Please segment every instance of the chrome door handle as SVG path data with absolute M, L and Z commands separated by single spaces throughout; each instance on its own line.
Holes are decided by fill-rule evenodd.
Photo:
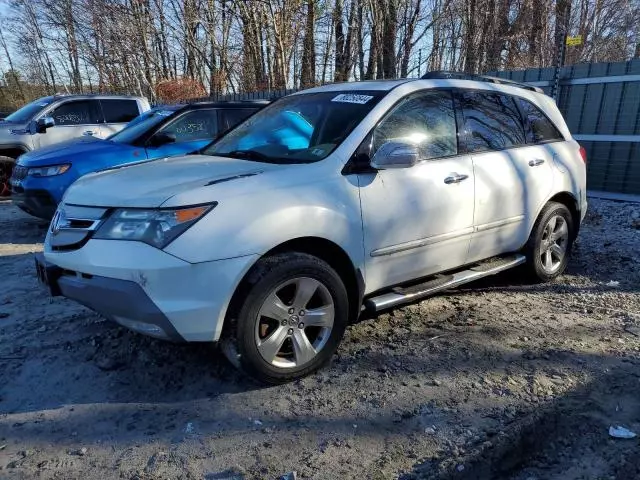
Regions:
M 530 160 L 528 163 L 530 167 L 534 167 L 542 164 L 546 161 L 542 159 L 533 159 L 535 160 Z
M 468 178 L 468 175 L 454 173 L 444 179 L 444 183 L 446 184 L 450 184 L 459 183 Z
M 97 133 L 91 130 L 87 130 L 82 133 L 83 136 L 92 136 L 96 134 Z

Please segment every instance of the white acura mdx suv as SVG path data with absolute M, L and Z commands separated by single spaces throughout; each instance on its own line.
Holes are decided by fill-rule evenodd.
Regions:
M 440 72 L 423 78 L 335 84 L 307 90 L 282 98 L 251 117 L 197 155 L 158 160 L 84 176 L 69 188 L 52 222 L 42 254 L 35 257 L 39 277 L 53 294 L 68 297 L 139 333 L 177 341 L 219 342 L 230 361 L 258 379 L 275 384 L 304 376 L 326 363 L 338 347 L 347 325 L 365 309 L 379 312 L 518 265 L 540 280 L 549 281 L 562 273 L 586 210 L 586 155 L 569 131 L 553 100 L 534 87 L 486 77 L 467 77 Z

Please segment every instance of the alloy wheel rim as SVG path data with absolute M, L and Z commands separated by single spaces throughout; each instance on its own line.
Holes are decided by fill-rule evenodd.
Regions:
M 566 255 L 569 237 L 569 232 L 567 223 L 564 217 L 555 214 L 547 223 L 544 228 L 541 242 L 540 255 L 541 263 L 544 270 L 547 274 L 553 274 L 559 269 L 563 262 Z
M 298 368 L 310 363 L 322 350 L 326 345 L 334 325 L 335 305 L 332 297 L 326 286 L 318 280 L 308 277 L 297 277 L 286 281 L 275 287 L 265 298 L 256 319 L 255 340 L 259 354 L 267 363 L 280 368 Z

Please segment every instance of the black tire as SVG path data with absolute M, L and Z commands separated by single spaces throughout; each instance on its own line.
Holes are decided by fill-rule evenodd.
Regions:
M 10 189 L 9 180 L 11 176 L 15 163 L 15 159 L 5 156 L 0 156 L 0 197 L 5 197 L 10 195 Z
M 291 252 L 279 254 L 259 260 L 249 273 L 235 295 L 226 318 L 221 341 L 222 351 L 231 363 L 247 374 L 264 383 L 277 384 L 288 382 L 308 375 L 328 362 L 337 349 L 343 336 L 349 317 L 349 303 L 347 291 L 339 275 L 323 260 L 305 253 Z M 258 314 L 268 298 L 281 285 L 298 278 L 310 278 L 320 283 L 325 288 L 321 291 L 329 294 L 333 303 L 333 327 L 328 334 L 328 339 L 321 339 L 324 345 L 311 360 L 302 365 L 284 368 L 273 365 L 263 358 L 258 348 L 258 322 L 264 322 L 265 318 Z M 291 306 L 283 301 L 286 307 Z M 292 328 L 287 327 L 290 332 Z
M 572 214 L 564 204 L 553 202 L 549 202 L 543 209 L 535 223 L 528 241 L 524 249 L 527 260 L 526 267 L 530 276 L 534 280 L 544 282 L 548 282 L 553 280 L 559 276 L 565 271 L 575 238 L 575 227 Z M 564 254 L 561 260 L 553 255 L 552 262 L 558 262 L 551 271 L 544 263 L 543 256 L 544 253 L 546 261 L 548 228 L 551 220 L 560 217 L 565 223 L 567 230 L 567 237 L 564 246 Z M 558 219 L 556 223 L 561 223 Z

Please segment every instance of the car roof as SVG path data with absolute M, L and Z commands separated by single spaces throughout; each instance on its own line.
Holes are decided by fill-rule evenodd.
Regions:
M 415 80 L 415 79 L 406 79 L 382 80 L 371 80 L 352 82 L 334 83 L 308 89 L 293 94 L 310 93 L 332 92 L 339 91 L 388 91 L 398 86 Z
M 49 98 L 53 101 L 64 99 L 125 99 L 135 99 L 146 100 L 146 98 L 142 96 L 125 95 L 113 94 L 57 94 L 45 98 Z
M 209 108 L 213 107 L 218 108 L 227 108 L 250 107 L 254 107 L 265 106 L 269 104 L 270 100 L 245 100 L 223 101 L 218 100 L 216 101 L 197 101 L 180 104 L 175 104 L 180 108 Z
M 404 84 L 428 80 L 433 87 L 444 87 L 456 85 L 457 87 L 466 86 L 476 88 L 480 85 L 492 84 L 497 90 L 501 87 L 515 87 L 525 89 L 537 93 L 544 93 L 540 88 L 506 79 L 488 76 L 471 74 L 467 74 L 459 72 L 435 71 L 426 74 L 419 78 L 409 78 L 389 80 L 375 80 L 339 83 L 334 83 L 301 91 L 296 93 L 312 93 L 346 91 L 389 91 L 396 87 Z

